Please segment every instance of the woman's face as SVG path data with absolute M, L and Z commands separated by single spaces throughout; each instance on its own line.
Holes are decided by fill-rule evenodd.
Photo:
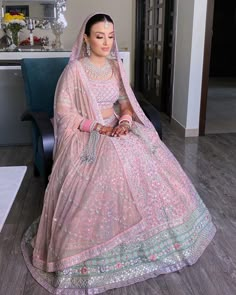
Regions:
M 91 28 L 90 34 L 89 38 L 86 34 L 84 36 L 86 43 L 90 45 L 91 49 L 91 56 L 93 55 L 97 57 L 105 57 L 109 55 L 112 47 L 113 46 L 114 36 L 114 27 L 112 23 L 108 22 L 102 22 L 104 21 L 94 24 Z

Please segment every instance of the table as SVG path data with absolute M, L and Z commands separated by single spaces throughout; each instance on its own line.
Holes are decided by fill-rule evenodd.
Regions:
M 27 168 L 26 166 L 9 166 L 5 167 L 0 167 L 0 233 L 10 210 L 19 189 L 24 176 L 26 172 Z

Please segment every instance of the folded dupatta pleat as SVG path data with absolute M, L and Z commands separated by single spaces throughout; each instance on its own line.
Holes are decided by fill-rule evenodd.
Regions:
M 82 153 L 81 157 L 81 161 L 87 163 L 93 163 L 96 159 L 96 151 L 100 135 L 97 131 L 94 131 L 90 133 L 88 143 L 85 148 L 83 152 Z

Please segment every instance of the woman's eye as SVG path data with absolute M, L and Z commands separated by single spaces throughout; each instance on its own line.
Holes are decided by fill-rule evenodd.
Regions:
M 113 36 L 109 36 L 110 39 L 113 39 L 115 37 Z
M 100 36 L 96 36 L 97 39 L 102 39 L 104 37 Z

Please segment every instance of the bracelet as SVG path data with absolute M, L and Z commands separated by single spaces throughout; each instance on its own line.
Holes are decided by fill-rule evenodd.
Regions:
M 119 122 L 119 126 L 122 122 L 126 121 L 124 122 L 128 122 L 128 123 L 131 128 L 132 122 L 132 116 L 128 115 L 124 115 L 120 117 Z
M 84 132 L 88 132 L 89 133 L 93 131 L 94 127 L 97 123 L 98 122 L 87 119 L 83 119 L 80 124 L 79 127 L 80 130 Z
M 131 127 L 129 123 L 129 122 L 124 120 L 124 122 L 123 120 L 120 124 L 119 122 L 119 126 L 129 127 L 128 128 L 129 131 Z
M 130 124 L 130 121 L 124 119 L 119 121 L 119 125 L 126 123 L 127 124 L 131 127 L 131 125 L 132 121 Z
M 95 129 L 95 131 L 100 132 L 101 128 L 102 130 L 102 125 L 98 123 L 97 124 L 97 125 Z

